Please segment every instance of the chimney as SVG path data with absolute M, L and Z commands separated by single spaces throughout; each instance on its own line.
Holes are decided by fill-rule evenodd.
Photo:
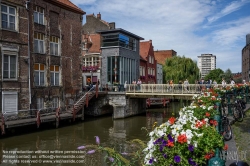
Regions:
M 101 16 L 100 11 L 97 15 L 97 18 L 101 20 Z
M 149 43 L 152 43 L 152 40 L 150 38 Z
M 115 22 L 111 22 L 109 23 L 110 29 L 115 29 Z

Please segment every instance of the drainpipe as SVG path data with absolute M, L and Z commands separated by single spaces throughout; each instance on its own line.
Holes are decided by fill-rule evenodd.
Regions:
M 29 17 L 29 10 L 28 6 L 30 2 L 30 0 L 27 0 L 26 3 L 26 8 L 28 15 L 28 74 L 29 88 L 29 109 L 30 111 L 31 103 L 31 85 L 30 76 L 31 78 L 30 73 L 30 38 L 29 40 L 30 36 L 30 32 Z

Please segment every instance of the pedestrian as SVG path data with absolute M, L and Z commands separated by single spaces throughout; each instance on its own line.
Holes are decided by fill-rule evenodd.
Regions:
M 187 91 L 188 91 L 188 85 L 189 83 L 187 78 L 184 82 L 184 90 Z
M 235 83 L 233 79 L 232 77 L 231 79 L 231 83 L 230 83 L 232 87 L 233 85 L 234 87 Z
M 127 85 L 127 81 L 125 81 L 124 86 L 124 91 L 126 91 Z
M 138 90 L 140 90 L 141 86 L 141 81 L 142 80 L 138 79 L 137 84 Z
M 222 80 L 222 87 L 225 88 L 227 83 L 226 82 L 224 78 Z
M 218 85 L 216 81 L 216 80 L 213 81 L 213 85 L 216 89 L 218 86 Z

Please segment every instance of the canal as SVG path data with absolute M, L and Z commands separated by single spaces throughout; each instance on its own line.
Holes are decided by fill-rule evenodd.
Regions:
M 150 131 L 155 122 L 159 125 L 175 114 L 176 117 L 180 108 L 189 104 L 185 102 L 172 102 L 165 108 L 160 108 L 148 109 L 146 113 L 136 116 L 118 120 L 112 120 L 112 116 L 98 117 L 95 118 L 91 117 L 86 117 L 84 122 L 79 123 L 55 129 L 48 129 L 41 131 L 23 134 L 0 139 L 0 160 L 3 166 L 22 165 L 34 165 L 38 166 L 55 165 L 61 166 L 72 165 L 93 165 L 98 166 L 107 165 L 102 161 L 106 154 L 86 154 L 87 151 L 81 150 L 82 151 L 77 150 L 77 147 L 85 145 L 96 145 L 95 136 L 99 136 L 101 145 L 102 146 L 114 148 L 117 152 L 122 153 L 129 151 L 126 143 L 124 142 L 134 139 L 139 139 L 143 141 L 147 141 L 147 132 L 141 129 L 144 127 Z M 75 162 L 82 164 L 71 164 Z M 63 162 L 69 162 L 64 164 Z

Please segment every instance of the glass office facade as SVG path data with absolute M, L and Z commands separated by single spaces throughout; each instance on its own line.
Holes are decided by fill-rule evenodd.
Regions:
M 124 83 L 126 80 L 128 84 L 132 83 L 133 80 L 137 80 L 139 78 L 136 78 L 137 73 L 136 72 L 136 61 L 137 60 L 124 57 L 116 56 L 112 56 L 107 58 L 107 81 L 113 84 L 115 83 L 124 84 Z

